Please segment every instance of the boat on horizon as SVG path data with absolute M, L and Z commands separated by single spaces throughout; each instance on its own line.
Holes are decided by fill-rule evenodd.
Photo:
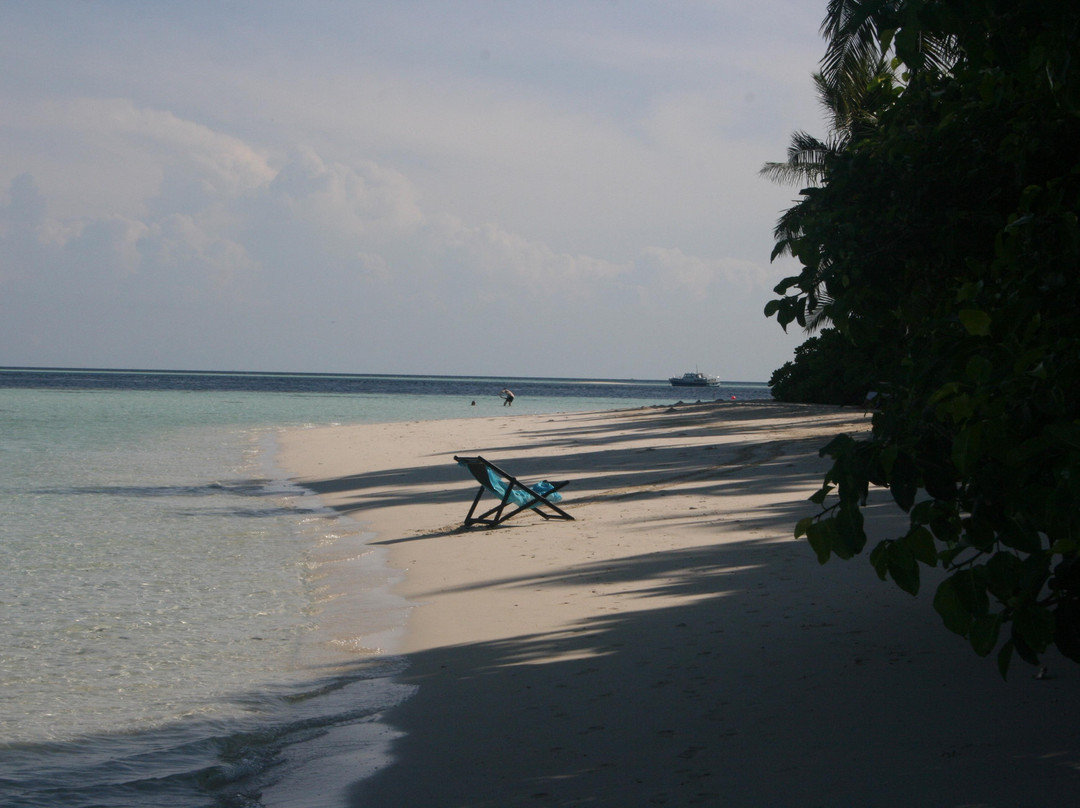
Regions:
M 698 371 L 684 373 L 681 377 L 677 376 L 670 377 L 669 381 L 672 386 L 691 387 L 713 387 L 718 386 L 720 382 L 719 378 L 706 375 Z

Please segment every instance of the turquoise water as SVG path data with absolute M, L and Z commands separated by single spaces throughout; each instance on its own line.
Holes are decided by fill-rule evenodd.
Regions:
M 475 379 L 441 383 L 437 394 L 415 392 L 427 382 L 412 378 L 379 393 L 341 393 L 163 389 L 54 389 L 0 386 L 0 539 L 6 562 L 0 570 L 0 804 L 7 806 L 93 806 L 313 805 L 310 784 L 318 779 L 327 806 L 341 804 L 327 778 L 360 776 L 380 765 L 388 731 L 377 723 L 379 712 L 410 694 L 394 680 L 404 662 L 385 652 L 403 626 L 410 606 L 388 593 L 396 575 L 371 548 L 363 525 L 335 517 L 307 492 L 289 484 L 274 464 L 275 438 L 281 429 L 327 424 L 605 409 L 668 403 L 687 395 L 656 384 L 656 398 L 556 395 L 534 395 L 530 380 L 517 380 L 515 406 L 504 409 L 496 395 L 478 397 Z M 348 756 L 348 765 L 326 772 L 326 762 Z

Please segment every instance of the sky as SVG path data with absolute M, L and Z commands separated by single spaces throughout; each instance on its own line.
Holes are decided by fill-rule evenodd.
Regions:
M 788 334 L 762 312 L 777 281 L 798 271 L 789 260 L 770 262 L 775 222 L 799 189 L 772 184 L 757 173 L 766 161 L 783 160 L 793 130 L 826 134 L 811 79 L 825 47 L 819 31 L 826 3 L 803 0 L 444 0 L 293 0 L 0 0 L 0 366 L 23 366 L 662 379 L 696 369 L 733 381 L 766 381 L 806 337 L 795 328 Z

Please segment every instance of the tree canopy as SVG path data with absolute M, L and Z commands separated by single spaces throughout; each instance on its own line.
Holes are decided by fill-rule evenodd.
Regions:
M 815 499 L 823 510 L 797 525 L 823 563 L 831 557 L 852 558 L 866 546 L 862 510 L 871 484 L 887 487 L 910 521 L 905 534 L 877 543 L 869 558 L 879 576 L 914 594 L 919 590 L 921 565 L 946 568 L 933 603 L 948 628 L 967 638 L 978 654 L 996 653 L 1003 676 L 1015 654 L 1034 665 L 1051 645 L 1080 662 L 1080 228 L 1077 218 L 1080 189 L 1080 83 L 1077 60 L 1080 6 L 1049 0 L 831 0 L 823 29 L 830 40 L 821 75 L 826 85 L 855 96 L 858 126 L 821 154 L 818 174 L 778 225 L 776 254 L 787 251 L 801 263 L 801 273 L 781 281 L 765 311 L 783 326 L 828 320 L 847 344 L 834 358 L 841 363 L 868 362 L 884 399 L 867 440 L 839 436 L 822 450 L 833 462 Z M 865 66 L 890 58 L 888 76 Z
M 794 359 L 775 371 L 768 382 L 774 398 L 781 401 L 835 405 L 861 405 L 874 389 L 873 381 L 875 374 L 873 359 L 866 352 L 855 346 L 834 328 L 826 328 L 795 349 Z

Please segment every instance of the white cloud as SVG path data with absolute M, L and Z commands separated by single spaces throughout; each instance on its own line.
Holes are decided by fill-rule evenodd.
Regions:
M 597 286 L 616 279 L 627 271 L 627 266 L 592 256 L 557 252 L 547 245 L 504 230 L 492 224 L 470 226 L 444 216 L 436 235 L 449 249 L 459 251 L 461 262 L 479 276 L 482 282 L 495 288 L 504 288 L 512 295 L 525 290 L 531 295 L 546 296 L 550 294 L 564 295 L 567 287 L 573 288 L 575 295 L 593 296 L 597 291 Z
M 226 291 L 232 286 L 259 269 L 257 262 L 252 259 L 243 245 L 219 234 L 203 220 L 187 214 L 171 214 L 145 227 L 137 243 L 141 266 L 148 271 L 168 274 L 183 287 L 201 287 L 205 282 L 214 293 Z
M 307 370 L 349 369 L 480 372 L 487 369 L 480 349 L 491 331 L 560 347 L 541 371 L 565 375 L 665 376 L 688 340 L 703 344 L 721 366 L 732 354 L 747 362 L 744 378 L 764 378 L 790 356 L 790 341 L 759 313 L 779 272 L 767 265 L 774 220 L 793 194 L 756 176 L 762 162 L 782 156 L 791 129 L 813 126 L 817 113 L 808 75 L 818 43 L 817 17 L 796 0 L 764 0 L 761 4 L 689 2 L 673 10 L 648 4 L 336 4 L 280 5 L 264 15 L 242 2 L 207 17 L 205 5 L 167 4 L 149 19 L 125 14 L 124 5 L 103 0 L 58 21 L 26 5 L 0 34 L 0 79 L 5 125 L 0 131 L 0 320 L 0 363 L 76 363 L 62 358 L 74 344 L 96 364 L 160 364 Z M 307 333 L 332 320 L 340 331 L 332 342 Z M 83 314 L 72 318 L 61 304 L 79 298 Z M 750 347 L 732 350 L 733 335 Z
M 108 215 L 77 223 L 63 236 L 58 222 L 52 232 L 54 239 L 50 246 L 60 248 L 67 258 L 66 263 L 72 266 L 92 267 L 100 272 L 103 278 L 118 275 L 130 275 L 137 272 L 141 263 L 140 252 L 140 243 L 148 234 L 149 228 L 141 222 L 118 216 Z
M 665 283 L 699 295 L 705 295 L 723 288 L 737 287 L 744 291 L 763 291 L 773 274 L 769 267 L 760 263 L 729 257 L 711 260 L 689 255 L 677 248 L 647 247 L 642 252 L 641 265 L 655 284 Z
M 29 169 L 49 199 L 51 207 L 64 219 L 103 214 L 142 215 L 150 202 L 162 189 L 166 175 L 182 176 L 206 198 L 236 197 L 268 183 L 274 175 L 265 157 L 238 139 L 163 110 L 141 107 L 129 99 L 84 97 L 64 100 L 53 99 L 19 105 L 12 113 L 14 124 L 0 135 L 0 143 L 16 164 Z
M 350 166 L 335 162 L 327 163 L 312 148 L 301 147 L 294 149 L 267 189 L 270 196 L 280 201 L 292 215 L 309 226 L 339 238 L 387 238 L 404 236 L 422 224 L 424 218 L 409 181 L 401 174 L 370 161 Z

